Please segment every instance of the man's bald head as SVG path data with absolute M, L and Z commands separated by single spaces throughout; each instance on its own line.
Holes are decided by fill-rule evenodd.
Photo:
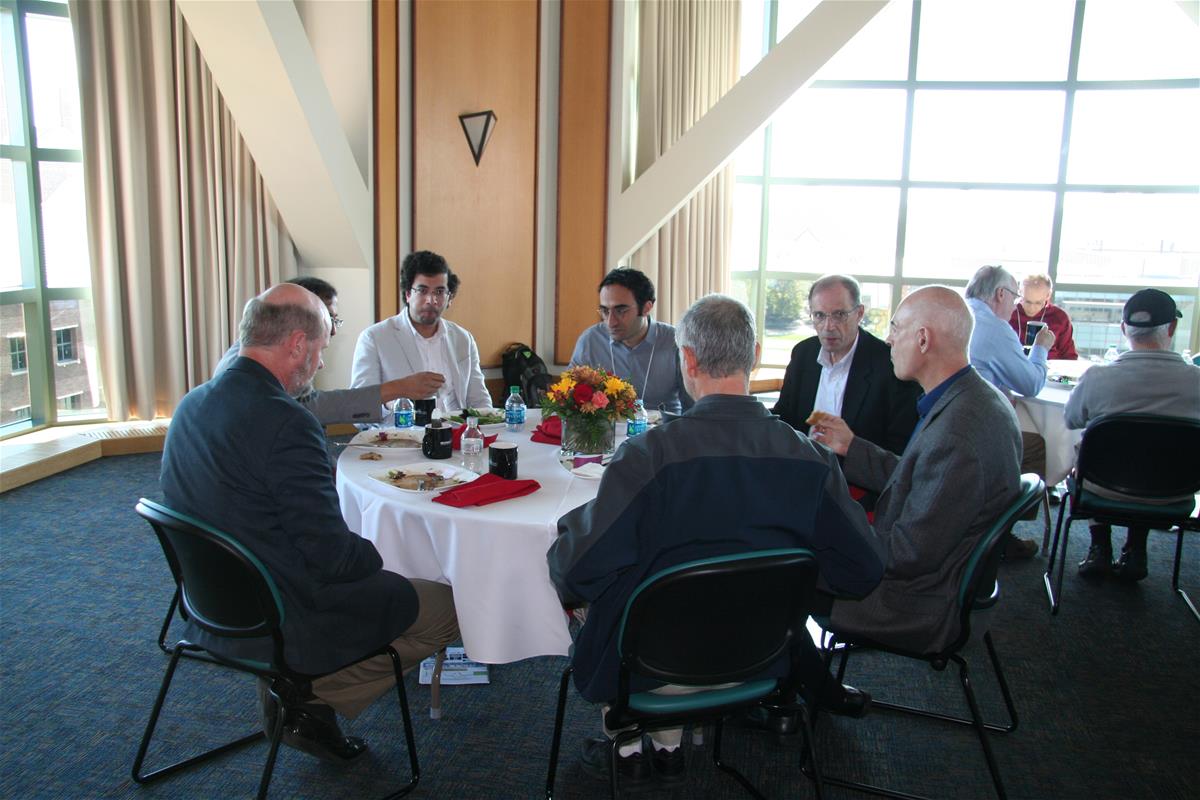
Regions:
M 330 330 L 330 324 L 328 310 L 317 295 L 296 284 L 285 283 L 273 286 L 246 304 L 239 330 L 239 340 L 242 347 L 272 347 L 284 343 L 292 332 L 301 331 L 310 341 L 319 339 Z
M 954 290 L 943 286 L 927 286 L 914 291 L 902 301 L 892 321 L 888 342 L 892 348 L 892 360 L 897 377 L 906 380 L 917 380 L 927 392 L 968 364 L 968 347 L 973 326 L 973 319 L 963 298 Z

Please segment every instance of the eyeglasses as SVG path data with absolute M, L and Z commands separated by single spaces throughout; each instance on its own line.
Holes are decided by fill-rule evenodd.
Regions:
M 619 319 L 624 318 L 634 307 L 627 305 L 618 305 L 611 308 L 600 306 L 597 309 L 599 315 L 602 319 L 606 319 L 611 315 Z
M 1018 291 L 1008 287 L 1000 287 L 1000 290 L 1008 292 L 1014 296 L 1015 299 L 1021 297 Z
M 426 286 L 417 286 L 412 288 L 412 292 L 417 294 L 420 298 L 425 298 L 432 295 L 435 301 L 445 301 L 449 296 L 449 290 L 445 287 L 438 287 L 431 289 Z
M 341 328 L 345 321 L 345 320 L 335 314 L 331 316 L 331 326 L 334 331 Z
M 843 324 L 853 315 L 857 312 L 860 306 L 854 308 L 849 310 L 838 310 L 828 313 L 818 311 L 809 313 L 810 320 L 817 325 L 822 325 L 829 321 L 832 321 L 837 324 Z

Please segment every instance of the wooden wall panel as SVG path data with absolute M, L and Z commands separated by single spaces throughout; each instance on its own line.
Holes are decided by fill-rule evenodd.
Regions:
M 397 28 L 399 8 L 395 0 L 377 0 L 373 3 L 374 59 L 374 177 L 375 207 L 374 229 L 375 237 L 375 321 L 398 313 L 399 232 L 397 222 L 399 210 L 398 181 L 398 128 L 399 112 L 397 94 L 398 60 L 401 56 Z M 408 48 L 404 48 L 406 58 Z
M 609 0 L 593 0 L 562 3 L 559 109 L 557 280 L 554 362 L 567 364 L 579 334 L 588 326 L 596 322 L 597 286 L 605 273 L 606 203 L 611 8 Z
M 499 366 L 502 349 L 513 341 L 534 341 L 536 280 L 535 235 L 538 12 L 537 0 L 466 0 L 458 2 L 419 0 L 413 6 L 413 247 L 442 253 L 462 280 L 462 288 L 447 316 L 474 333 L 484 366 Z M 457 116 L 490 109 L 497 115 L 496 127 L 479 165 L 475 165 Z

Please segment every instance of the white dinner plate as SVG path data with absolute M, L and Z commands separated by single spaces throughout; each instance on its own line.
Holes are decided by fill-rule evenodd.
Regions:
M 438 492 L 468 483 L 479 477 L 477 473 L 445 463 L 429 462 L 420 462 L 370 474 L 368 476 L 400 491 L 417 494 L 429 494 Z M 443 483 L 434 488 L 423 489 L 407 488 L 395 484 L 388 474 L 394 472 L 403 472 L 408 475 L 431 473 L 438 475 L 453 483 Z
M 350 440 L 349 445 L 362 447 L 381 448 L 420 448 L 423 436 L 423 429 L 417 428 L 411 428 L 401 429 L 393 427 L 385 427 L 365 430 L 358 433 Z M 381 435 L 387 438 L 380 439 Z

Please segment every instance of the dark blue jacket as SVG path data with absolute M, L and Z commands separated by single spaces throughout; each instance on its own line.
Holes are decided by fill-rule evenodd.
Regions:
M 819 565 L 822 588 L 843 596 L 862 597 L 881 580 L 882 561 L 862 509 L 851 500 L 835 456 L 807 440 L 749 396 L 716 395 L 702 398 L 684 416 L 623 444 L 603 476 L 596 499 L 564 515 L 558 522 L 560 536 L 548 553 L 550 575 L 565 603 L 589 603 L 588 617 L 574 648 L 575 679 L 582 696 L 595 702 L 611 701 L 617 694 L 617 628 L 630 593 L 656 571 L 690 560 L 733 553 L 785 547 L 812 548 Z M 782 661 L 766 674 L 783 676 L 788 666 Z
M 373 544 L 350 531 L 342 518 L 320 423 L 285 391 L 276 378 L 257 361 L 242 357 L 216 378 L 190 391 L 180 404 L 170 424 L 163 454 L 161 485 L 167 506 L 198 518 L 237 538 L 263 562 L 279 586 L 285 608 L 286 659 L 294 670 L 313 674 L 331 671 L 396 638 L 414 622 L 419 607 L 415 590 L 405 578 L 382 569 L 382 561 Z M 268 654 L 263 641 L 247 641 L 237 655 L 258 659 Z

